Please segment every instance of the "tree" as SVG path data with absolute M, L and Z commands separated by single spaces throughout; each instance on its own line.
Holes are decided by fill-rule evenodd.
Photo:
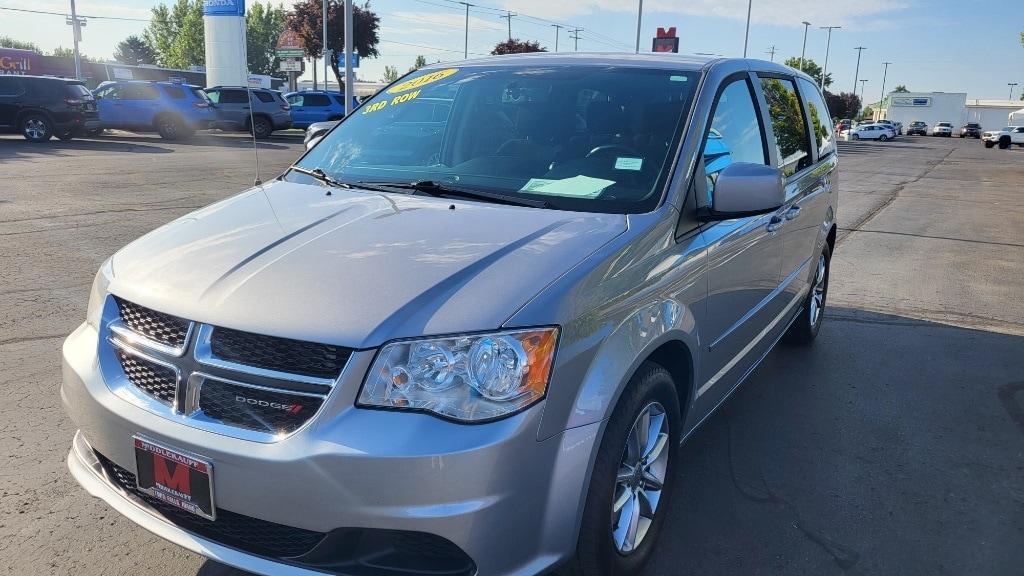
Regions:
M 286 26 L 296 32 L 303 41 L 307 55 L 314 58 L 323 57 L 322 0 L 299 0 L 286 18 Z M 361 6 L 353 5 L 353 49 L 362 58 L 375 57 L 379 55 L 378 51 L 380 18 L 370 9 L 370 2 L 368 0 Z M 330 62 L 339 87 L 344 88 L 342 73 L 339 66 L 345 43 L 344 34 L 344 8 L 342 0 L 328 0 L 328 49 L 333 51 Z
M 839 119 L 852 118 L 856 118 L 861 106 L 861 98 L 854 93 L 850 92 L 844 92 L 836 95 L 825 90 L 824 94 L 826 103 L 832 116 Z
M 163 3 L 152 8 L 151 22 L 144 32 L 144 41 L 155 51 L 157 63 L 165 67 L 180 69 L 186 69 L 191 66 L 205 64 L 205 54 L 203 12 L 203 0 L 176 0 L 170 8 Z
M 815 63 L 813 59 L 805 58 L 803 64 L 803 71 L 817 82 L 820 82 L 822 74 L 822 68 Z M 785 65 L 795 69 L 800 69 L 800 57 L 791 57 L 784 61 Z M 832 73 L 826 75 L 824 86 L 827 87 L 832 84 Z
M 781 156 L 784 162 L 804 147 L 806 136 L 804 129 L 803 116 L 800 103 L 795 93 L 786 87 L 780 80 L 771 78 L 764 78 L 761 83 L 765 99 L 769 107 L 769 115 L 773 120 L 772 124 Z
M 118 62 L 131 65 L 141 65 L 146 64 L 151 65 L 156 63 L 156 54 L 152 49 L 143 39 L 136 35 L 131 35 L 117 45 L 114 51 L 113 58 Z
M 246 16 L 246 36 L 247 60 L 249 72 L 254 74 L 273 75 L 279 66 L 279 60 L 275 55 L 277 40 L 285 28 L 286 13 L 282 5 L 275 7 L 269 3 L 265 6 L 258 2 L 254 2 L 249 6 Z
M 909 91 L 905 85 L 900 84 L 896 86 L 893 92 L 898 93 L 904 93 L 909 92 Z
M 874 115 L 874 110 L 870 107 L 866 107 L 860 116 L 861 119 L 873 119 Z
M 427 61 L 423 55 L 418 55 L 415 60 L 413 66 L 410 70 L 416 70 L 421 68 L 427 65 Z
M 498 43 L 490 54 L 495 55 L 540 52 L 547 52 L 546 48 L 540 46 L 538 42 L 534 41 L 522 41 L 518 39 L 509 39 L 509 40 Z
M 56 57 L 67 58 L 74 59 L 74 50 L 71 48 L 66 48 L 59 46 L 51 52 L 51 56 Z M 80 61 L 87 62 L 91 60 L 87 55 L 80 53 Z
M 42 53 L 38 46 L 31 42 L 17 40 L 7 36 L 0 36 L 0 47 L 16 49 L 29 50 L 39 53 Z
M 383 78 L 382 77 L 383 82 L 389 83 L 397 80 L 399 75 L 396 67 L 392 66 L 385 66 Z

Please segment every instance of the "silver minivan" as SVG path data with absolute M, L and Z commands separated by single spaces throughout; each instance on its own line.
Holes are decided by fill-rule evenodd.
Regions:
M 178 219 L 120 249 L 101 267 L 92 289 L 87 319 L 64 343 L 62 399 L 78 430 L 68 457 L 69 470 L 85 489 L 140 526 L 174 543 L 225 564 L 266 575 L 376 574 L 535 575 L 557 568 L 576 575 L 635 575 L 656 547 L 674 485 L 686 468 L 677 447 L 736 389 L 780 339 L 808 345 L 821 327 L 836 234 L 837 156 L 829 113 L 813 80 L 790 68 L 763 61 L 654 54 L 521 54 L 427 67 L 407 74 L 365 103 L 276 179 Z M 425 116 L 412 102 L 443 102 L 444 113 Z

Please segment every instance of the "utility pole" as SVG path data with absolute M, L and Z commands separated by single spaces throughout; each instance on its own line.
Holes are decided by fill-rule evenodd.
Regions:
M 570 36 L 574 41 L 574 51 L 578 51 L 578 41 L 580 37 L 579 34 L 583 29 L 577 27 L 572 30 Z
M 771 46 L 769 50 L 766 51 L 766 53 L 770 54 L 770 61 L 774 63 L 774 56 L 776 52 L 776 48 L 773 44 L 773 46 Z
M 1011 82 L 1006 84 L 1010 87 L 1009 100 L 1013 101 L 1013 94 L 1014 88 L 1019 84 L 1016 82 Z
M 500 19 L 506 19 L 508 22 L 508 39 L 512 41 L 511 26 L 511 21 L 512 17 L 516 16 L 519 14 L 507 11 L 505 16 L 499 16 Z
M 344 56 L 345 72 L 345 86 L 344 91 L 346 116 L 352 112 L 353 108 L 354 86 L 354 76 L 352 67 L 354 50 L 353 25 L 353 7 L 352 0 L 344 0 L 344 42 L 345 52 Z
M 854 92 L 857 88 L 857 84 L 859 76 L 859 67 L 862 51 L 867 47 L 859 46 L 853 49 L 858 51 L 857 63 L 855 71 Z
M 803 45 L 800 60 L 800 71 L 803 72 L 804 70 L 804 64 L 808 31 L 810 23 L 806 21 L 801 22 L 805 26 L 805 30 L 803 38 Z
M 827 69 L 830 46 L 831 33 L 833 29 L 840 29 L 842 26 L 823 26 L 819 28 L 828 30 L 828 35 L 825 58 L 823 67 L 822 72 L 820 88 L 824 91 L 825 84 L 825 80 L 827 73 Z
M 635 49 L 635 53 L 639 53 L 641 28 L 642 18 L 643 4 L 643 0 L 639 0 L 637 23 L 636 42 Z
M 884 62 L 885 67 L 884 69 L 882 85 L 882 91 L 881 98 L 879 102 L 879 109 L 881 109 L 885 96 L 885 86 L 888 66 L 892 63 L 890 62 Z
M 556 35 L 554 47 L 554 51 L 558 53 L 559 34 L 560 30 L 564 26 L 557 24 L 550 25 L 556 29 Z
M 868 79 L 860 79 L 859 81 L 861 84 L 861 99 L 862 109 L 866 103 L 865 103 L 863 99 L 864 97 L 864 87 Z
M 472 4 L 463 1 L 457 3 L 465 5 L 465 28 L 464 51 L 464 59 L 468 59 L 468 42 L 469 20 L 469 10 Z
M 73 29 L 74 60 L 75 68 L 75 75 L 76 79 L 81 79 L 82 75 L 81 70 L 81 60 L 79 47 L 79 43 L 81 39 L 81 26 L 82 22 L 79 21 L 76 11 L 75 0 L 70 0 L 71 20 L 69 23 Z
M 752 6 L 752 0 L 748 0 L 748 10 L 747 14 L 745 35 L 744 42 L 744 46 L 743 57 L 747 58 L 750 23 Z

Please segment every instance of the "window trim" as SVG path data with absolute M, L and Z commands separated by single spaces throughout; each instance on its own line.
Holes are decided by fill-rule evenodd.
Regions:
M 801 93 L 795 76 L 778 72 L 752 71 L 752 74 L 759 80 L 755 84 L 758 92 L 758 96 L 764 104 L 764 120 L 774 142 L 776 142 L 773 126 L 770 115 L 770 109 L 764 96 L 760 81 L 764 78 L 771 78 L 790 81 L 800 104 L 801 114 L 804 121 L 805 131 L 805 143 L 807 147 L 807 151 L 811 158 L 810 164 L 788 176 L 784 176 L 784 183 L 788 183 L 799 179 L 809 170 L 814 168 L 818 164 L 816 140 L 812 138 L 812 132 L 804 100 Z M 777 146 L 770 146 L 775 166 L 781 170 L 781 158 L 777 158 L 776 150 Z

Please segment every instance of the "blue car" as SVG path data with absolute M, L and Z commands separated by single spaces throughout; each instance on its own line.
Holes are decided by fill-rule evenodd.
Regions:
M 106 129 L 119 129 L 140 132 L 156 131 L 163 138 L 171 140 L 190 137 L 196 129 L 207 129 L 217 118 L 210 99 L 199 86 L 167 82 L 117 81 L 104 83 L 94 93 L 99 113 L 101 128 Z
M 313 123 L 340 119 L 345 116 L 344 95 L 338 92 L 308 91 L 285 93 L 285 99 L 291 107 L 292 124 L 294 128 L 306 128 Z M 358 100 L 353 96 L 353 109 L 359 105 Z

